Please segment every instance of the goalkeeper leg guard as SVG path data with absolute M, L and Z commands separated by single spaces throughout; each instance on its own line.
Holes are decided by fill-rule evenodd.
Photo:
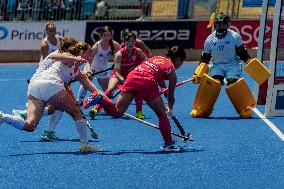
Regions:
M 197 68 L 196 68 L 193 76 L 191 77 L 194 79 L 193 82 L 194 83 L 196 84 L 200 82 L 200 80 L 203 76 L 204 74 L 208 74 L 209 70 L 209 68 L 207 64 L 205 63 L 200 63 Z
M 259 84 L 261 84 L 265 82 L 271 75 L 271 73 L 269 71 L 258 59 L 254 58 L 255 59 L 250 60 L 244 68 L 247 73 Z
M 194 100 L 193 106 L 193 110 L 190 112 L 190 116 L 194 118 L 197 117 L 206 117 L 210 116 L 211 112 L 213 111 L 213 107 L 219 95 L 221 88 L 221 83 L 217 80 L 214 79 L 206 74 L 204 74 L 202 78 Z
M 247 118 L 252 116 L 252 112 L 251 108 L 257 107 L 256 106 L 256 101 L 253 95 L 245 81 L 243 77 L 236 82 L 230 85 L 226 88 L 226 92 L 229 98 L 234 106 L 236 110 L 242 118 Z

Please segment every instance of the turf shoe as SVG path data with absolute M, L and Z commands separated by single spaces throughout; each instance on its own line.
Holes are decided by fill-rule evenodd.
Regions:
M 25 120 L 26 119 L 26 115 L 23 110 L 17 110 L 13 109 L 12 111 L 12 115 L 15 116 L 23 118 Z
M 55 134 L 55 132 L 51 131 L 46 131 L 46 130 L 42 133 L 41 138 L 42 140 L 47 141 L 56 141 L 60 140 Z
M 100 148 L 90 143 L 85 144 L 81 143 L 80 144 L 79 151 L 83 153 L 88 153 L 97 152 L 101 150 Z
M 136 111 L 135 117 L 139 119 L 144 119 L 145 117 L 144 113 L 142 111 L 138 111 L 137 113 Z
M 177 152 L 183 150 L 183 148 L 177 145 L 173 144 L 169 145 L 165 144 L 164 145 L 163 147 L 160 147 L 161 151 L 168 152 Z
M 103 98 L 103 96 L 96 91 L 94 91 L 92 95 L 88 97 L 84 100 L 83 107 L 85 109 L 90 108 L 88 107 L 93 106 L 100 103 Z
M 98 114 L 98 110 L 95 108 L 94 108 L 89 111 L 89 115 L 91 119 L 95 119 L 96 115 Z

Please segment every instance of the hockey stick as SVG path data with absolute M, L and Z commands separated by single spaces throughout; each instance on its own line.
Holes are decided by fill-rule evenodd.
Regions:
M 129 118 L 133 119 L 146 125 L 156 129 L 160 130 L 159 126 L 155 125 L 144 120 L 142 120 L 131 115 L 127 113 L 124 113 L 125 116 Z M 186 135 L 178 134 L 171 132 L 171 134 L 178 137 L 183 139 L 185 141 L 193 141 L 192 137 L 191 135 L 187 136 Z
M 187 79 L 176 84 L 176 88 L 177 87 L 186 83 L 190 82 L 194 80 L 193 78 L 188 78 L 190 79 Z M 168 92 L 169 89 L 167 88 L 165 88 L 161 90 L 160 93 L 162 94 Z
M 182 135 L 186 136 L 190 137 L 192 135 L 189 133 L 188 132 L 187 136 L 181 124 L 175 115 L 174 115 L 172 111 L 168 114 L 174 122 L 178 128 L 181 134 Z M 188 79 L 183 81 L 176 84 L 176 88 L 177 87 L 184 84 L 192 81 L 193 79 L 194 78 L 190 78 Z M 168 88 L 167 88 L 163 90 L 161 90 L 161 93 L 165 93 L 168 92 Z
M 83 119 L 85 119 L 87 123 L 87 125 L 91 133 L 91 135 L 94 139 L 98 139 L 98 135 L 95 131 L 92 126 L 89 122 L 85 115 L 83 113 L 81 109 L 79 108 L 81 113 L 83 117 Z M 65 85 L 67 88 L 69 93 L 73 98 L 76 102 L 76 98 L 73 92 L 69 83 L 65 83 L 67 84 Z
M 102 73 L 106 72 L 110 70 L 113 70 L 114 68 L 114 63 L 111 67 L 97 72 L 92 73 L 90 76 L 94 76 L 99 74 Z M 68 82 L 70 84 L 75 82 L 79 80 L 76 79 L 72 79 L 72 80 Z
M 172 110 L 168 115 L 170 116 L 178 128 L 181 134 L 181 135 L 186 136 L 191 137 L 190 131 L 187 135 L 186 134 L 184 130 L 183 127 L 177 118 L 173 113 Z
M 90 76 L 94 76 L 99 74 L 102 73 L 106 72 L 110 70 L 113 70 L 114 68 L 114 63 L 111 67 L 97 72 L 92 73 Z M 72 79 L 72 80 L 68 82 L 70 84 L 75 82 L 79 80 L 76 79 Z M 30 83 L 30 79 L 32 78 L 28 79 L 27 80 L 28 85 Z

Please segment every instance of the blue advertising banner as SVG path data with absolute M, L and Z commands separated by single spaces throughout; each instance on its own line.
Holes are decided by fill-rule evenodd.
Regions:
M 243 7 L 258 7 L 262 6 L 262 0 L 243 0 Z M 276 1 L 277 0 L 269 0 L 269 6 L 274 6 Z

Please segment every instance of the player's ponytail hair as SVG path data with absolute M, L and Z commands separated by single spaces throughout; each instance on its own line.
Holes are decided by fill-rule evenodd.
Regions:
M 68 52 L 68 49 L 73 46 L 75 46 L 78 42 L 77 40 L 71 37 L 64 37 L 61 41 L 58 47 L 58 51 L 61 53 Z
M 181 58 L 181 60 L 185 60 L 186 58 L 186 54 L 184 48 L 183 48 L 179 46 L 174 46 L 170 48 L 168 48 L 168 52 L 167 52 L 166 56 L 171 59 Z
M 69 53 L 75 56 L 79 56 L 79 55 L 81 51 L 85 51 L 88 50 L 89 46 L 90 45 L 84 42 L 80 42 L 78 43 L 74 46 L 70 47 L 68 50 Z

